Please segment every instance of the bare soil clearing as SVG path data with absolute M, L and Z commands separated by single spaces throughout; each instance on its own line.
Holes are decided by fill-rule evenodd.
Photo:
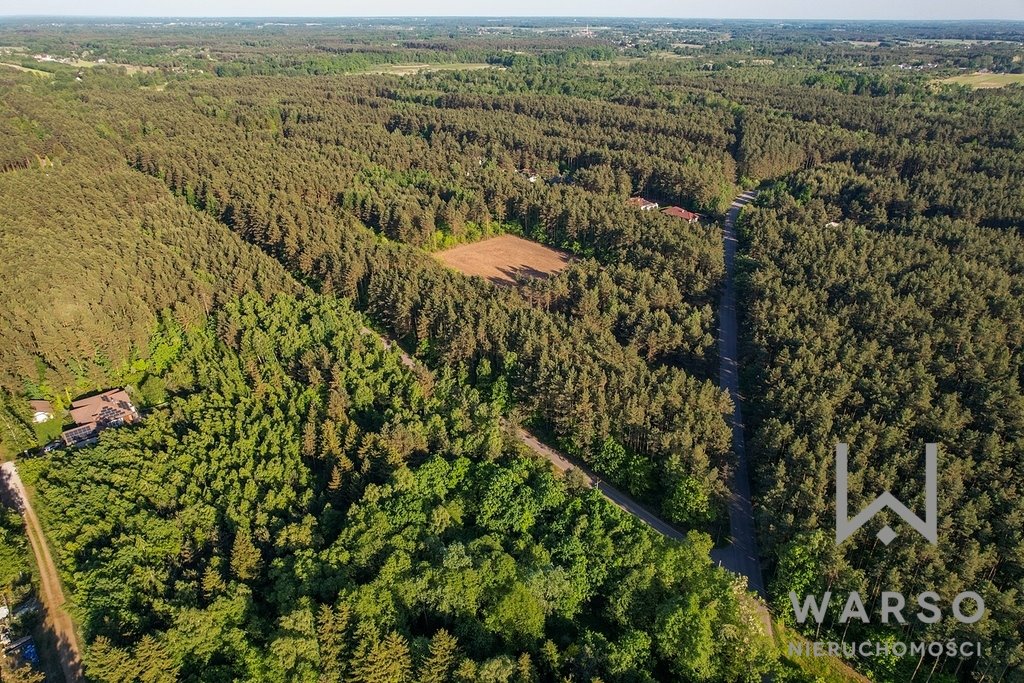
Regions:
M 518 279 L 525 277 L 541 278 L 549 276 L 562 270 L 573 261 L 572 255 L 513 235 L 503 235 L 470 244 L 462 245 L 434 254 L 442 263 L 467 275 L 476 275 L 501 285 L 515 285 Z

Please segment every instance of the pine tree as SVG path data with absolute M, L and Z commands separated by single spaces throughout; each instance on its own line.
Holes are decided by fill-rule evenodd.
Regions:
M 339 491 L 343 482 L 340 469 L 336 464 L 332 469 L 331 476 L 328 484 L 328 488 L 330 491 L 335 493 Z
M 321 455 L 326 458 L 334 459 L 340 456 L 342 452 L 338 436 L 336 424 L 333 420 L 328 419 L 324 421 L 321 427 Z
M 109 639 L 104 636 L 97 636 L 88 649 L 86 660 L 86 673 L 89 678 L 104 683 L 120 683 L 134 678 L 131 659 L 128 653 L 123 650 L 112 645 Z
M 8 667 L 5 656 L 0 656 L 0 680 L 4 683 L 44 683 L 46 677 L 44 673 L 32 669 L 30 665 L 26 664 Z
M 550 677 L 555 677 L 561 667 L 562 661 L 562 656 L 557 646 L 551 639 L 545 641 L 541 647 L 540 654 L 540 659 Z
M 311 409 L 304 426 L 302 440 L 302 453 L 305 458 L 314 458 L 317 453 L 317 428 L 313 410 Z
M 537 672 L 528 653 L 522 653 L 518 659 L 516 665 L 516 672 L 514 678 L 515 683 L 536 683 L 538 679 Z
M 203 574 L 202 583 L 203 592 L 207 599 L 211 600 L 223 592 L 225 588 L 225 584 L 219 568 L 219 562 L 220 558 L 214 558 L 217 562 L 213 561 L 208 565 Z
M 350 681 L 354 683 L 406 683 L 412 680 L 412 664 L 408 645 L 404 637 L 395 632 L 391 632 L 382 640 L 375 642 L 363 656 L 357 658 Z
M 431 639 L 429 655 L 419 666 L 417 680 L 421 683 L 444 683 L 450 680 L 451 674 L 459 658 L 457 639 L 448 632 L 442 628 Z
M 233 575 L 241 581 L 251 581 L 258 576 L 262 563 L 262 557 L 260 551 L 254 544 L 249 532 L 245 530 L 238 530 L 232 548 L 230 565 Z
M 321 605 L 317 614 L 317 638 L 322 669 L 321 683 L 337 683 L 342 680 L 347 670 L 348 662 L 348 628 L 350 619 L 348 606 L 343 603 L 332 609 L 329 605 Z
M 146 633 L 141 639 L 135 649 L 134 660 L 139 671 L 138 678 L 141 683 L 173 683 L 177 680 L 178 666 L 172 659 L 164 643 Z
M 335 422 L 342 423 L 346 421 L 350 402 L 344 388 L 337 381 L 333 383 L 328 400 L 327 413 L 329 418 Z

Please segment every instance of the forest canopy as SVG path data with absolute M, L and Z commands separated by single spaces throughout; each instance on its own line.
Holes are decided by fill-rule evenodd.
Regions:
M 589 490 L 570 488 L 502 431 L 497 406 L 451 371 L 436 377 L 418 376 L 366 329 L 354 311 L 333 299 L 277 297 L 271 303 L 252 295 L 226 305 L 207 326 L 194 329 L 166 376 L 177 396 L 137 428 L 107 431 L 85 459 L 75 450 L 53 457 L 35 471 L 43 519 L 61 553 L 62 567 L 88 642 L 87 672 L 94 680 L 408 680 L 530 680 L 565 676 L 639 681 L 674 677 L 755 681 L 772 666 L 774 654 L 741 603 L 742 587 L 709 560 L 710 539 L 696 532 L 680 543 L 666 541 Z
M 762 563 L 772 612 L 787 621 L 789 591 L 979 590 L 990 616 L 974 625 L 849 626 L 831 611 L 815 639 L 965 639 L 985 644 L 983 657 L 854 661 L 876 680 L 1016 680 L 1024 666 L 1022 541 L 1024 206 L 1020 25 L 704 22 L 620 22 L 592 29 L 539 19 L 469 30 L 440 19 L 414 26 L 287 26 L 253 20 L 230 27 L 75 23 L 58 32 L 15 21 L 0 24 L 0 110 L 0 248 L 5 299 L 0 305 L 0 411 L 4 454 L 30 453 L 54 434 L 32 424 L 26 399 L 49 399 L 58 409 L 91 390 L 125 385 L 147 415 L 141 426 L 105 432 L 95 447 L 25 461 L 87 644 L 87 675 L 97 680 L 755 680 L 815 677 L 778 662 L 752 626 L 754 609 L 735 577 L 712 567 L 707 553 L 727 537 L 733 403 L 718 384 L 717 306 L 726 276 L 721 226 L 730 202 L 744 189 L 760 193 L 741 215 L 736 280 L 741 311 L 741 390 Z M 906 533 L 886 549 L 866 531 L 840 547 L 832 543 L 834 444 L 851 443 L 854 508 L 888 490 L 916 508 L 923 444 L 941 442 L 943 500 L 937 548 Z M 511 233 L 570 254 L 564 270 L 542 279 L 521 268 L 509 287 L 445 269 L 433 251 Z M 558 477 L 518 445 L 506 425 L 523 424 L 685 533 L 685 541 L 667 542 L 590 491 Z M 695 223 L 630 205 L 632 196 L 701 214 Z M 951 81 L 979 70 L 1007 87 L 975 91 Z

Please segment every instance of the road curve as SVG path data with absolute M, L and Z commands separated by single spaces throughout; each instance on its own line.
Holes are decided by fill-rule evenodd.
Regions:
M 40 524 L 13 461 L 0 465 L 0 495 L 21 513 L 39 571 L 41 599 L 46 613 L 46 626 L 51 628 L 55 637 L 58 657 L 67 683 L 80 683 L 84 681 L 79 647 L 73 621 L 63 607 L 65 600 L 58 573 Z
M 748 459 L 745 447 L 744 424 L 738 374 L 738 326 L 736 312 L 736 297 L 734 277 L 737 242 L 735 223 L 743 207 L 754 199 L 756 193 L 746 192 L 736 197 L 727 213 L 723 226 L 725 281 L 719 308 L 719 321 L 720 387 L 727 391 L 735 407 L 731 419 L 733 452 L 736 456 L 736 466 L 730 482 L 729 510 L 731 543 L 728 547 L 714 550 L 711 556 L 727 569 L 747 577 L 749 587 L 760 595 L 766 597 L 752 509 Z

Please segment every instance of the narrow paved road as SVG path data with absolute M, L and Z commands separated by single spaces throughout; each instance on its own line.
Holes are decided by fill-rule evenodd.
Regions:
M 721 372 L 720 385 L 728 390 L 735 406 L 733 418 L 733 447 L 739 462 L 732 486 L 729 508 L 732 546 L 712 551 L 712 558 L 727 569 L 747 577 L 749 587 L 763 597 L 765 593 L 759 561 L 750 500 L 750 493 L 744 444 L 743 424 L 738 389 L 737 364 L 737 330 L 733 276 L 733 262 L 736 250 L 734 223 L 742 207 L 754 198 L 753 193 L 744 193 L 735 200 L 726 217 L 724 231 L 727 277 L 720 308 L 719 348 L 721 356 Z M 682 539 L 684 534 L 622 491 L 602 480 L 585 465 L 550 447 L 524 428 L 515 426 L 513 432 L 520 442 L 546 459 L 560 472 L 578 471 L 589 484 L 616 505 L 668 538 Z M 387 349 L 397 349 L 405 366 L 413 368 L 419 364 L 401 346 L 386 336 L 364 327 L 360 332 L 365 335 L 377 334 Z M 770 623 L 765 610 L 764 616 L 769 629 Z
M 761 569 L 752 508 L 741 399 L 739 392 L 736 298 L 734 278 L 734 262 L 738 244 L 736 235 L 735 222 L 742 208 L 754 199 L 755 193 L 747 192 L 738 196 L 731 205 L 723 225 L 723 232 L 726 280 L 719 307 L 719 322 L 720 386 L 729 393 L 734 405 L 734 411 L 731 418 L 733 450 L 737 460 L 730 487 L 729 507 L 731 546 L 713 551 L 712 557 L 726 568 L 747 577 L 749 587 L 765 598 L 765 589 Z
M 40 574 L 40 592 L 46 615 L 46 624 L 52 631 L 55 637 L 58 657 L 67 683 L 80 683 L 84 681 L 79 648 L 73 622 L 63 607 L 65 600 L 58 573 L 41 527 L 14 463 L 8 462 L 0 465 L 0 496 L 21 513 Z

